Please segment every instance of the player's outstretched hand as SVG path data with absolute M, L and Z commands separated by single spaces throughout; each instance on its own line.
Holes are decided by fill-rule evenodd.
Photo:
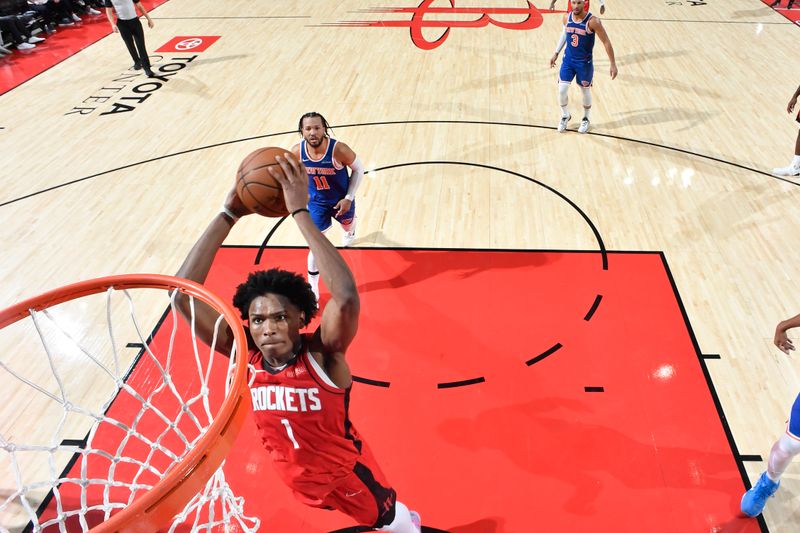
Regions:
M 605 5 L 601 5 L 600 9 L 600 13 L 602 16 L 605 12 Z
M 558 58 L 558 54 L 555 54 L 551 57 L 550 62 L 550 67 L 553 68 L 557 65 L 556 64 Z
M 238 217 L 246 216 L 252 213 L 243 203 L 237 193 L 235 185 L 228 194 L 223 204 L 225 208 Z
M 797 98 L 793 97 L 789 102 L 787 107 L 787 111 L 790 115 L 792 113 L 794 109 L 797 102 Z
M 549 5 L 549 10 L 553 10 L 555 7 L 556 0 L 551 0 L 550 7 Z
M 618 70 L 616 64 L 612 63 L 610 67 L 610 75 L 612 80 L 616 78 L 618 74 Z
M 774 340 L 774 344 L 782 351 L 787 354 L 791 351 L 795 350 L 793 343 L 788 337 L 785 330 L 779 325 L 776 329 Z
M 303 164 L 287 152 L 284 156 L 276 156 L 276 161 L 280 167 L 281 171 L 272 166 L 266 167 L 271 175 L 280 183 L 283 190 L 284 197 L 287 210 L 291 213 L 299 209 L 306 208 L 309 200 L 308 187 L 308 177 L 306 169 Z

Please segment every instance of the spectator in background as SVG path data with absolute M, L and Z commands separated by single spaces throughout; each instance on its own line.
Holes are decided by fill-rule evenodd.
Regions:
M 26 25 L 21 21 L 19 16 L 0 16 L 0 30 L 10 33 L 13 41 L 18 50 L 27 50 L 35 48 L 36 43 L 42 42 L 46 39 L 40 37 L 32 36 Z

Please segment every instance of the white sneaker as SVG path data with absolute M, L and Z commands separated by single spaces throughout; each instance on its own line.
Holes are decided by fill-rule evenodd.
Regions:
M 72 20 L 76 22 L 81 22 L 81 18 L 76 14 L 73 13 L 71 16 Z
M 87 12 L 92 15 L 98 15 L 102 14 L 97 10 L 91 7 L 86 6 L 88 7 L 88 11 Z
M 35 46 L 36 45 L 24 42 L 17 45 L 16 46 L 18 50 L 27 50 L 35 48 Z
M 789 176 L 800 176 L 800 167 L 796 167 L 791 165 L 786 167 L 778 168 L 773 169 L 772 173 L 773 175 L 782 177 Z
M 561 133 L 565 132 L 567 128 L 567 126 L 571 118 L 571 115 L 567 115 L 566 117 L 561 117 L 558 128 L 558 132 Z
M 417 531 L 421 532 L 421 519 L 420 515 L 416 511 L 410 510 L 409 513 L 410 514 L 413 525 L 417 528 Z
M 355 230 L 354 229 L 352 230 L 344 233 L 343 237 L 342 244 L 343 247 L 347 247 L 351 245 L 356 238 L 355 234 Z
M 347 247 L 351 245 L 356 238 L 355 231 L 356 233 L 356 224 L 357 220 L 354 216 L 353 222 L 352 220 L 350 227 L 350 230 L 345 232 L 343 236 L 342 245 L 343 247 Z
M 584 117 L 581 122 L 580 126 L 578 130 L 579 133 L 583 134 L 587 133 L 590 127 L 590 121 L 586 118 Z
M 27 42 L 31 44 L 33 44 L 43 42 L 45 41 L 45 39 L 40 37 L 35 36 L 31 36 L 28 40 Z

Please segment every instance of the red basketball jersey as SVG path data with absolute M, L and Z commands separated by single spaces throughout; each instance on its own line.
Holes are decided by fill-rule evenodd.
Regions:
M 354 465 L 361 455 L 362 441 L 348 418 L 350 390 L 337 387 L 307 351 L 309 337 L 304 334 L 301 352 L 281 370 L 275 370 L 264 363 L 262 354 L 256 349 L 250 353 L 250 388 L 253 402 L 254 418 L 261 439 L 281 479 L 294 491 L 297 498 L 309 505 L 316 505 L 353 471 Z

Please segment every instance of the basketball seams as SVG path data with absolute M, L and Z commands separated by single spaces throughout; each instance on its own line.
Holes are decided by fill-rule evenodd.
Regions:
M 276 156 L 287 152 L 286 150 L 276 147 L 268 147 L 259 149 L 250 154 L 243 160 L 238 169 L 236 181 L 236 190 L 245 205 L 252 211 L 261 215 L 271 217 L 280 217 L 288 214 L 286 209 L 280 184 L 270 173 L 267 169 L 271 166 L 278 165 L 275 159 Z
M 248 175 L 255 171 L 267 168 L 271 166 L 274 166 L 278 164 L 276 163 L 269 163 L 264 165 L 252 168 L 248 170 L 245 174 L 241 174 L 241 168 L 240 166 L 239 175 L 240 173 L 239 179 L 243 179 L 244 178 Z
M 238 193 L 241 198 L 245 192 L 249 195 L 251 202 L 261 208 L 260 210 L 255 210 L 256 213 L 274 217 L 283 216 L 287 214 L 279 210 L 275 210 L 272 206 L 267 205 L 260 201 L 258 197 L 253 194 L 248 188 L 252 185 L 264 185 L 262 184 L 249 182 L 244 182 Z
M 241 173 L 241 169 L 247 166 L 247 164 L 261 153 L 265 151 L 271 149 L 268 147 L 260 149 L 259 149 L 253 152 L 246 157 L 242 162 L 239 167 L 239 173 Z

